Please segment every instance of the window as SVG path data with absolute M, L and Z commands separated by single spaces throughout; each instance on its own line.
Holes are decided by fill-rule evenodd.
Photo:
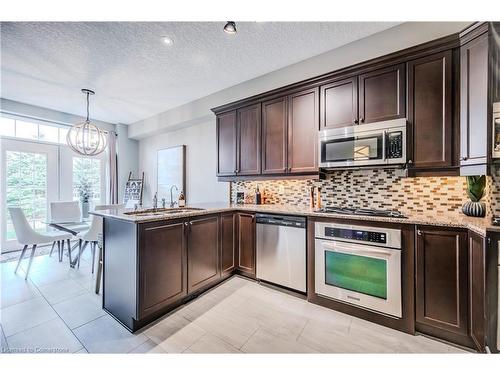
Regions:
M 38 140 L 38 125 L 39 124 L 30 122 L 22 121 L 17 121 L 16 119 L 16 137 L 21 138 L 29 139 Z
M 0 135 L 6 136 L 10 136 L 14 137 L 15 135 L 15 120 L 7 118 L 0 117 Z
M 84 157 L 73 157 L 73 200 L 80 200 L 79 187 L 84 183 L 88 184 L 90 191 L 90 197 L 89 201 L 92 209 L 96 205 L 101 204 L 103 200 L 101 196 L 101 180 L 102 172 L 101 159 Z
M 42 153 L 6 151 L 6 199 L 7 207 L 21 207 L 23 210 L 30 225 L 36 230 L 45 229 L 45 223 L 47 211 L 47 155 Z M 10 215 L 7 214 L 6 233 L 6 240 L 12 240 L 16 238 Z
M 48 123 L 41 121 L 38 122 L 34 121 L 26 121 L 8 117 L 4 117 L 4 115 L 0 115 L 0 136 L 28 139 L 43 142 L 52 143 L 67 144 L 66 137 L 69 128 L 65 126 L 62 127 L 56 124 Z

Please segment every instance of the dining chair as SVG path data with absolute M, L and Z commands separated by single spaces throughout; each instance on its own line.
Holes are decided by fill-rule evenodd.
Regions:
M 57 201 L 50 203 L 50 222 L 57 223 L 66 223 L 77 222 L 81 221 L 81 213 L 80 206 L 78 201 Z M 52 255 L 56 242 L 53 242 L 51 250 L 49 256 L 53 256 Z M 68 251 L 71 251 L 71 249 L 68 244 Z
M 99 240 L 99 236 L 102 235 L 103 227 L 103 221 L 101 216 L 93 215 L 90 227 L 87 231 L 78 233 L 76 237 L 79 241 L 79 251 L 77 265 L 79 269 L 81 256 L 86 247 L 86 246 L 90 244 L 92 255 L 92 273 L 94 273 L 95 256 L 96 246 L 98 246 Z M 96 205 L 94 209 L 95 210 L 117 209 L 122 208 L 126 205 L 123 204 L 115 204 L 111 205 Z
M 61 253 L 64 248 L 64 241 L 68 240 L 68 245 L 72 236 L 71 234 L 60 231 L 47 232 L 42 234 L 35 231 L 28 222 L 22 209 L 18 207 L 9 207 L 8 209 L 10 214 L 18 242 L 24 246 L 14 272 L 17 273 L 19 267 L 29 245 L 32 245 L 31 255 L 30 256 L 28 266 L 25 277 L 25 281 L 27 279 L 31 266 L 37 245 L 47 243 L 56 243 L 57 241 L 59 252 L 59 259 L 62 259 Z M 62 240 L 62 248 L 60 244 Z

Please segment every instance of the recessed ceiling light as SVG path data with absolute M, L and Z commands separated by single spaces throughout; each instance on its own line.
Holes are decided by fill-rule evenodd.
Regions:
M 224 27 L 224 32 L 228 33 L 229 34 L 236 34 L 237 32 L 236 25 L 234 21 L 228 21 Z
M 173 45 L 174 42 L 173 39 L 167 36 L 163 36 L 165 37 L 162 37 L 162 40 L 164 44 L 169 45 L 167 46 Z

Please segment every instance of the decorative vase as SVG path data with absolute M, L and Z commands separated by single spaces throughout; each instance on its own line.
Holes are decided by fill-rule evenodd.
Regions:
M 88 218 L 89 216 L 89 202 L 81 202 L 81 208 L 82 218 Z
M 465 202 L 462 208 L 463 213 L 468 216 L 475 217 L 484 217 L 486 213 L 486 206 L 484 202 L 477 202 L 467 201 L 469 202 Z

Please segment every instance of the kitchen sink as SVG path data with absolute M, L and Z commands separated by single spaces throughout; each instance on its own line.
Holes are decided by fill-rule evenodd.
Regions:
M 138 211 L 132 211 L 123 213 L 128 215 L 141 216 L 139 217 L 146 216 L 164 216 L 182 213 L 186 212 L 201 211 L 206 210 L 202 208 L 188 207 L 184 207 L 182 208 L 166 208 L 150 209 Z

